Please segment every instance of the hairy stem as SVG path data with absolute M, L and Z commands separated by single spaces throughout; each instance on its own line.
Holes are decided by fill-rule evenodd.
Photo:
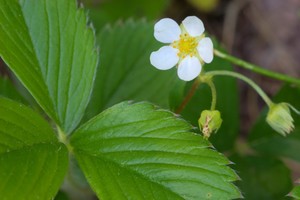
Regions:
M 211 109 L 211 110 L 215 110 L 216 105 L 217 97 L 216 89 L 212 79 L 207 80 L 205 83 L 208 83 L 206 84 L 210 87 L 212 96 Z
M 243 75 L 235 72 L 222 70 L 214 70 L 216 71 L 211 71 L 206 73 L 206 75 L 217 76 L 215 75 L 231 76 L 242 80 L 249 84 L 252 88 L 256 90 L 256 91 L 261 97 L 269 107 L 274 103 L 271 100 L 265 93 L 255 82 Z
M 256 65 L 250 63 L 243 60 L 214 49 L 214 54 L 219 57 L 224 59 L 235 64 L 244 68 L 263 75 L 279 80 L 295 84 L 300 85 L 300 79 L 299 79 L 292 77 L 279 73 L 268 70 Z

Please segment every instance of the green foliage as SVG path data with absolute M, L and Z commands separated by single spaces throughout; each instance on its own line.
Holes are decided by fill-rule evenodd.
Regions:
M 259 199 L 268 200 L 282 200 L 292 188 L 291 174 L 289 169 L 279 160 L 266 156 L 250 156 L 242 157 L 238 156 L 234 156 L 230 159 L 237 164 L 234 167 L 243 181 L 236 183 L 241 189 L 246 200 L 255 200 Z
M 288 135 L 288 136 L 284 138 L 273 130 L 265 121 L 266 115 L 266 108 L 257 121 L 252 130 L 250 134 L 249 139 L 251 146 L 258 151 L 262 153 L 279 157 L 283 156 L 286 157 L 291 158 L 299 162 L 300 162 L 300 117 L 295 114 L 292 111 L 292 115 L 295 121 L 294 126 L 295 124 L 295 130 Z M 274 102 L 277 103 L 283 102 L 287 102 L 291 104 L 296 108 L 300 109 L 300 88 L 286 85 L 279 92 L 274 98 Z
M 200 136 L 194 133 L 190 132 L 191 126 L 183 120 L 175 117 L 172 113 L 159 109 L 148 103 L 138 103 L 134 104 L 126 103 L 121 103 L 105 111 L 88 122 L 77 130 L 71 138 L 71 143 L 75 156 L 92 187 L 100 199 L 106 199 L 221 199 L 229 199 L 241 197 L 239 190 L 231 183 L 239 177 L 227 166 L 230 162 L 225 157 L 213 150 L 211 144 Z
M 112 27 L 108 26 L 103 29 L 97 36 L 99 44 L 103 50 L 102 50 L 100 55 L 101 65 L 100 69 L 97 74 L 90 104 L 87 110 L 87 118 L 94 116 L 110 106 L 125 100 L 133 100 L 137 101 L 146 100 L 161 106 L 167 108 L 170 94 L 173 88 L 179 81 L 176 74 L 176 70 L 162 71 L 156 69 L 150 64 L 149 57 L 151 51 L 157 50 L 161 44 L 156 41 L 153 36 L 153 24 L 143 21 L 135 22 L 130 20 L 124 23 L 119 23 Z
M 153 24 L 142 21 L 137 22 L 129 21 L 111 28 L 103 29 L 98 35 L 99 42 L 104 50 L 100 57 L 103 61 L 103 66 L 96 74 L 97 52 L 94 47 L 94 39 L 92 30 L 86 27 L 86 18 L 82 9 L 76 9 L 75 1 L 59 0 L 46 1 L 0 0 L 0 55 L 45 111 L 48 116 L 52 118 L 58 127 L 58 138 L 67 145 L 74 155 L 88 180 L 100 199 L 121 198 L 191 199 L 216 198 L 237 198 L 241 196 L 239 191 L 232 182 L 239 177 L 226 165 L 231 164 L 224 156 L 213 150 L 211 144 L 200 136 L 189 131 L 193 128 L 182 119 L 178 119 L 172 113 L 159 109 L 148 103 L 121 103 L 105 111 L 85 124 L 70 136 L 63 135 L 62 131 L 69 134 L 74 131 L 82 117 L 92 89 L 95 73 L 97 78 L 89 110 L 93 111 L 90 117 L 123 100 L 148 100 L 167 108 L 170 94 L 179 83 L 175 70 L 163 73 L 150 66 L 149 53 L 159 48 L 153 37 Z M 1 99 L 0 104 L 0 179 L 0 194 L 7 199 L 49 199 L 54 198 L 66 172 L 68 164 L 68 156 L 66 147 L 58 141 L 52 129 L 47 122 L 28 108 L 6 99 Z M 79 177 L 81 172 L 70 167 L 70 172 L 76 174 L 71 177 Z M 14 165 L 18 162 L 25 163 L 21 165 Z M 125 185 L 121 189 L 118 184 Z M 71 144 L 67 144 L 70 137 Z
M 37 100 L 48 113 L 56 119 L 50 98 L 46 90 L 45 91 L 46 86 L 43 80 L 39 69 L 38 68 L 39 65 L 36 57 L 34 51 L 28 31 L 23 16 L 21 8 L 17 0 L 0 0 L 0 46 L 0 54 L 3 60 L 10 66 L 16 66 L 11 68 L 18 76 L 27 87 L 34 95 Z
M 0 54 L 3 59 L 26 87 L 41 106 L 54 121 L 59 124 L 66 133 L 70 133 L 79 123 L 84 113 L 91 91 L 97 64 L 97 51 L 95 50 L 93 33 L 92 29 L 86 27 L 87 20 L 83 9 L 76 9 L 76 0 L 54 0 L 50 1 L 44 0 L 36 1 L 18 0 L 0 0 Z
M 140 18 L 145 17 L 149 20 L 158 18 L 166 8 L 170 1 L 171 0 L 158 0 L 152 1 L 130 0 L 118 0 L 102 1 L 96 4 L 89 1 L 91 0 L 81 0 L 87 5 L 89 12 L 90 16 L 97 30 L 103 29 L 101 28 L 108 23 L 113 23 L 119 20 L 124 20 L 131 18 L 135 18 L 139 19 Z
M 59 191 L 55 197 L 54 200 L 69 200 L 68 196 L 63 192 L 61 191 Z
M 290 196 L 297 200 L 299 200 L 300 198 L 300 186 L 298 186 L 294 187 L 294 188 L 289 195 Z
M 189 4 L 190 3 L 196 8 L 203 12 L 210 12 L 214 10 L 217 6 L 219 4 L 219 0 L 188 0 Z
M 30 108 L 8 99 L 0 97 L 0 199 L 69 199 L 63 192 L 58 192 L 68 169 L 68 178 L 77 183 L 76 187 L 83 189 L 90 189 L 89 184 L 100 199 L 225 199 L 242 198 L 241 191 L 233 184 L 240 178 L 228 165 L 232 163 L 224 156 L 216 151 L 211 143 L 193 131 L 194 127 L 173 113 L 156 107 L 152 103 L 166 109 L 177 110 L 192 85 L 177 79 L 176 70 L 160 71 L 150 65 L 149 54 L 161 46 L 153 37 L 153 23 L 149 23 L 144 20 L 131 20 L 115 23 L 118 18 L 145 16 L 153 20 L 164 10 L 168 2 L 163 0 L 155 1 L 122 0 L 104 1 L 96 8 L 90 12 L 99 30 L 95 36 L 92 28 L 87 25 L 87 18 L 82 8 L 78 8 L 75 0 L 0 0 L 0 55 L 15 75 L 28 90 L 45 112 L 39 115 Z M 232 157 L 238 172 L 243 180 L 238 183 L 247 199 L 283 199 L 292 188 L 290 170 L 276 157 L 283 156 L 300 161 L 300 125 L 299 117 L 294 116 L 296 130 L 285 139 L 276 133 L 265 122 L 266 112 L 264 112 L 253 129 L 249 140 L 252 147 L 263 156 Z M 214 77 L 218 98 L 216 109 L 221 112 L 223 123 L 218 133 L 212 136 L 211 141 L 221 151 L 233 150 L 239 129 L 239 103 L 236 80 L 222 77 Z M 201 111 L 209 109 L 211 101 L 211 90 L 202 83 L 181 115 L 196 127 Z M 275 98 L 275 103 L 288 102 L 300 109 L 300 88 L 285 86 Z M 7 78 L 0 77 L 0 95 L 19 101 L 24 100 Z M 233 70 L 228 62 L 216 57 L 213 62 L 204 66 L 205 71 L 216 70 Z M 289 195 L 299 199 L 299 185 Z M 95 46 L 95 40 L 102 49 L 100 56 Z M 115 22 L 114 26 L 101 27 L 104 23 Z M 152 102 L 131 103 L 127 100 Z M 101 66 L 97 72 L 98 58 L 101 62 Z M 220 49 L 216 43 L 215 48 Z
M 58 142 L 51 128 L 47 122 L 29 108 L 7 99 L 0 98 L 0 184 L 0 189 L 1 199 L 50 199 L 54 197 L 60 186 L 63 180 L 64 175 L 66 172 L 68 163 L 67 150 L 64 145 Z
M 0 76 L 0 96 L 15 100 L 20 102 L 24 102 L 24 100 L 17 90 L 16 89 L 9 78 L 5 76 L 3 77 Z

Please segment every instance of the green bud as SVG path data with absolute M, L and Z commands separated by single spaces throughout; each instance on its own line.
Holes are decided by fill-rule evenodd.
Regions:
M 216 133 L 221 126 L 222 122 L 221 115 L 219 111 L 217 110 L 206 110 L 202 111 L 201 115 L 198 121 L 199 127 L 202 132 L 204 136 L 204 138 L 209 138 L 212 133 Z
M 294 121 L 291 115 L 290 108 L 292 108 L 295 112 L 299 114 L 299 111 L 298 111 L 288 103 L 280 103 L 278 104 L 272 104 L 270 107 L 266 120 L 269 125 L 276 131 L 284 136 L 285 136 L 290 133 L 294 129 L 294 125 L 293 123 Z

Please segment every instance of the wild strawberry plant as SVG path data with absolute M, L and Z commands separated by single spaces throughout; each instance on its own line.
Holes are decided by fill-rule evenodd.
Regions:
M 269 175 L 278 174 L 286 179 L 288 189 L 279 187 L 274 189 L 280 195 L 287 195 L 291 188 L 288 170 L 282 162 L 274 158 L 249 157 L 245 158 L 235 154 L 229 158 L 236 162 L 237 172 L 232 169 L 232 162 L 220 152 L 232 150 L 238 134 L 239 123 L 237 86 L 235 80 L 223 77 L 229 76 L 243 80 L 255 89 L 261 96 L 269 108 L 254 127 L 250 147 L 263 154 L 268 153 L 274 156 L 284 156 L 300 161 L 299 155 L 294 152 L 300 148 L 292 143 L 299 142 L 299 120 L 295 120 L 291 111 L 298 114 L 299 102 L 294 98 L 300 96 L 299 79 L 268 71 L 226 54 L 219 48 L 218 44 L 205 35 L 203 22 L 195 16 L 186 17 L 180 26 L 170 18 L 162 19 L 155 23 L 144 20 L 129 20 L 95 30 L 89 21 L 84 9 L 74 0 L 0 0 L 0 56 L 16 78 L 11 79 L 22 84 L 15 86 L 5 77 L 0 78 L 0 199 L 54 199 L 59 190 L 65 191 L 74 199 L 79 192 L 83 199 L 94 195 L 101 199 L 233 199 L 242 198 L 249 184 L 243 185 L 245 180 L 251 182 L 252 177 L 248 175 L 242 163 L 251 163 L 258 175 L 265 174 Z M 230 62 L 235 63 L 259 73 L 293 84 L 294 88 L 287 86 L 272 101 L 252 79 L 233 71 Z M 264 172 L 256 163 L 264 163 L 260 166 L 278 166 L 272 171 Z M 299 186 L 289 194 L 295 198 L 299 198 Z M 286 138 L 281 137 L 291 133 L 295 128 L 295 132 Z M 163 48 L 155 39 L 165 44 Z M 242 181 L 237 173 L 241 172 Z

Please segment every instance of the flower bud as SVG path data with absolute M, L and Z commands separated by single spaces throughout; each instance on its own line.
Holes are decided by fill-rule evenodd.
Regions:
M 203 134 L 206 139 L 210 137 L 211 134 L 217 132 L 220 127 L 221 127 L 222 121 L 220 112 L 217 110 L 205 110 L 203 111 L 202 111 L 201 115 L 198 121 L 199 127 Z
M 272 104 L 270 107 L 266 120 L 269 125 L 276 131 L 284 136 L 285 136 L 290 133 L 294 129 L 294 125 L 293 123 L 294 121 L 291 115 L 290 108 L 292 108 L 295 112 L 299 114 L 298 111 L 289 104 L 287 103 L 280 103 L 278 104 Z

